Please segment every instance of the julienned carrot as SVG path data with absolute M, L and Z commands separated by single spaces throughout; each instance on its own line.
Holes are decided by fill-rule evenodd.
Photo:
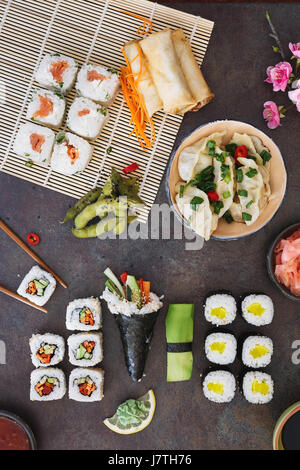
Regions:
M 150 300 L 150 282 L 148 281 L 143 281 L 143 293 L 146 305 Z
M 142 22 L 143 20 L 143 25 L 139 26 L 138 30 L 136 32 L 137 35 L 143 36 L 150 33 L 152 30 L 152 21 L 139 15 L 129 12 L 128 12 L 124 10 L 119 11 L 122 13 L 141 20 Z M 148 28 L 145 27 L 148 26 Z

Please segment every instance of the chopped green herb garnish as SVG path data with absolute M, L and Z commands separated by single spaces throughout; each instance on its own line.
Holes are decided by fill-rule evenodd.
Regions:
M 204 200 L 202 200 L 204 199 L 198 196 L 194 196 L 190 202 L 190 205 L 193 210 L 196 211 L 198 207 L 198 205 L 202 204 Z
M 184 193 L 185 186 L 184 185 L 180 185 L 179 197 L 182 198 L 184 194 Z
M 64 139 L 65 138 L 65 134 L 62 134 L 58 136 L 56 140 L 57 143 L 61 143 Z
M 35 118 L 33 117 L 29 118 L 33 121 L 35 121 Z
M 211 164 L 203 170 L 198 174 L 195 176 L 195 180 L 192 181 L 192 185 L 205 192 L 215 191 L 216 187 L 216 185 L 214 182 L 214 168 Z
M 112 146 L 110 146 L 106 149 L 106 153 L 109 154 L 112 152 Z
M 56 91 L 53 93 L 61 99 L 63 99 L 63 96 L 58 92 Z
M 230 167 L 228 165 L 222 164 L 221 167 L 221 175 L 223 179 L 227 184 L 229 183 L 231 179 L 230 172 Z
M 24 156 L 29 157 L 31 155 L 29 153 L 25 153 Z
M 233 143 L 225 145 L 225 147 L 226 151 L 230 153 L 232 155 L 233 155 L 235 151 L 238 146 L 237 144 Z
M 33 161 L 31 160 L 29 160 L 25 162 L 25 166 L 31 168 L 33 165 Z
M 215 156 L 218 162 L 219 161 L 222 163 L 226 162 L 225 161 L 225 157 L 223 156 L 223 152 L 220 154 L 216 154 Z
M 59 85 L 62 89 L 64 83 L 62 81 L 61 83 L 60 81 Z
M 223 193 L 223 198 L 226 199 L 230 197 L 231 196 L 231 192 L 229 191 Z
M 51 56 L 60 56 L 60 53 L 52 53 Z
M 230 174 L 227 174 L 224 178 L 224 180 L 228 185 L 231 180 L 231 178 Z
M 245 212 L 242 212 L 242 220 L 245 221 L 251 221 L 252 219 L 252 215 Z
M 255 156 L 249 155 L 248 154 L 248 158 L 256 162 L 257 162 L 257 158 Z
M 104 107 L 100 107 L 102 108 L 98 108 L 97 111 L 100 112 L 103 116 L 107 116 L 107 109 Z
M 242 197 L 248 197 L 248 192 L 249 191 L 245 190 L 240 189 L 239 191 L 238 189 L 238 195 Z
M 246 176 L 250 177 L 248 178 L 252 178 L 259 173 L 258 172 L 255 168 L 250 168 L 248 172 L 247 171 Z
M 234 219 L 233 218 L 228 209 L 224 214 L 223 217 L 228 224 L 232 223 Z
M 117 74 L 118 72 L 119 71 L 113 68 L 107 68 L 108 72 L 112 73 L 113 74 Z
M 264 150 L 263 150 L 260 155 L 261 156 L 263 160 L 263 164 L 265 165 L 267 161 L 268 162 L 272 157 L 272 156 L 268 151 Z
M 220 201 L 214 201 L 211 203 L 214 209 L 214 211 L 218 216 L 220 213 L 220 211 L 224 206 L 223 202 L 219 200 Z
M 210 149 L 214 149 L 216 144 L 217 143 L 213 140 L 209 140 L 207 143 L 207 147 Z
M 237 169 L 236 172 L 236 174 L 237 182 L 240 183 L 243 181 L 243 171 L 241 169 Z
M 251 200 L 247 203 L 246 207 L 247 209 L 251 207 L 250 206 L 253 204 L 253 200 Z
M 106 93 L 105 100 L 107 101 L 111 99 L 111 95 L 108 93 Z
M 215 156 L 215 150 L 216 149 L 212 148 L 208 150 L 210 151 L 207 153 L 211 156 Z

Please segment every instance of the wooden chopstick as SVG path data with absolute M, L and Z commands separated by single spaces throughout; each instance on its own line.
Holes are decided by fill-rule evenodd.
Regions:
M 39 306 L 35 304 L 23 297 L 16 293 L 12 291 L 11 291 L 3 286 L 0 285 L 0 292 L 1 292 L 13 298 L 31 306 L 32 307 L 41 311 L 45 313 L 48 313 L 47 309 L 41 306 Z
M 46 270 L 53 275 L 56 280 L 65 288 L 69 287 L 62 280 L 59 276 L 55 274 L 53 270 L 35 253 L 12 231 L 0 218 L 0 228 L 13 240 L 33 259 L 41 266 Z

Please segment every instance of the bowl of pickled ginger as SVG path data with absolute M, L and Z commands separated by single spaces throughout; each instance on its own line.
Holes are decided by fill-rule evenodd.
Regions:
M 287 180 L 287 174 L 284 160 L 278 147 L 266 134 L 249 124 L 237 121 L 226 120 L 209 123 L 196 129 L 182 141 L 172 154 L 167 175 L 167 190 L 169 199 L 182 223 L 207 241 L 211 238 L 223 240 L 233 240 L 254 234 L 266 225 L 274 216 L 280 207 L 286 194 Z

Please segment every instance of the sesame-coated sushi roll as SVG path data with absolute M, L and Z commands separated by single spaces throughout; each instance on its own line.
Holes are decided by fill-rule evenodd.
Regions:
M 65 395 L 66 391 L 66 382 L 64 372 L 57 368 L 42 368 L 38 368 L 32 371 L 30 379 L 30 400 L 35 401 L 50 401 L 60 399 Z
M 87 98 L 81 97 L 76 97 L 69 110 L 67 124 L 68 128 L 73 132 L 85 138 L 94 139 L 98 137 L 109 117 L 107 109 L 101 105 L 94 102 Z
M 90 297 L 92 298 L 76 299 L 68 304 L 66 316 L 66 326 L 68 330 L 75 330 L 84 331 L 99 330 L 101 326 L 101 305 L 99 299 Z
M 38 68 L 35 78 L 38 83 L 43 86 L 49 88 L 54 88 L 61 91 L 63 93 L 67 92 L 73 87 L 75 80 L 77 72 L 78 66 L 74 59 L 59 53 L 55 53 L 51 54 L 46 54 L 42 60 Z
M 91 367 L 97 364 L 102 361 L 103 357 L 102 337 L 102 333 L 92 333 L 89 332 L 85 333 L 80 333 L 69 336 L 68 341 L 69 355 L 69 359 L 70 363 L 77 366 L 86 367 Z
M 242 357 L 243 364 L 249 367 L 254 368 L 266 367 L 271 361 L 272 356 L 273 352 L 273 343 L 271 339 L 267 337 L 261 336 L 250 336 L 243 342 Z
M 39 163 L 44 166 L 48 165 L 52 151 L 55 138 L 55 134 L 51 129 L 31 123 L 26 123 L 21 125 L 15 139 L 13 149 L 15 153 L 33 162 Z
M 97 65 L 87 64 L 88 65 L 83 65 L 78 74 L 76 85 L 76 89 L 79 94 L 84 97 L 95 101 L 103 105 L 108 106 L 112 103 L 120 88 L 120 81 L 116 70 Z
M 206 398 L 213 402 L 220 403 L 225 403 L 229 402 L 234 398 L 235 394 L 236 386 L 236 382 L 234 376 L 229 371 L 218 370 L 207 374 L 203 382 L 203 392 Z
M 65 345 L 64 340 L 61 336 L 54 334 L 48 333 L 43 334 L 36 334 L 31 337 L 29 341 L 30 348 L 31 352 L 31 358 L 32 362 L 35 367 L 50 367 L 60 363 L 63 359 L 65 351 Z
M 259 371 L 253 371 L 246 373 L 243 379 L 243 393 L 247 401 L 254 404 L 264 404 L 269 402 L 272 400 L 274 391 L 274 384 L 272 379 L 270 375 Z
M 33 91 L 32 97 L 28 105 L 26 117 L 29 120 L 50 126 L 56 128 L 61 126 L 63 120 L 65 109 L 65 100 L 62 94 L 56 91 L 48 90 L 37 89 Z
M 213 363 L 223 365 L 233 363 L 236 357 L 237 349 L 237 342 L 235 338 L 232 334 L 222 333 L 213 333 L 208 335 L 205 342 L 205 352 L 208 360 Z
M 236 303 L 234 297 L 228 294 L 215 294 L 206 298 L 206 301 L 204 307 L 204 312 L 206 320 L 211 323 L 217 326 L 226 325 L 232 323 L 236 317 L 237 308 Z
M 103 397 L 103 392 L 104 374 L 101 369 L 93 368 L 75 368 L 71 373 L 69 379 L 69 398 L 76 401 L 85 402 L 90 402 L 101 401 Z
M 274 308 L 273 303 L 271 298 L 266 295 L 262 294 L 252 294 L 245 297 L 242 302 L 242 314 L 244 319 L 249 323 L 256 326 L 261 326 L 269 324 L 272 322 L 274 314 Z
M 50 164 L 52 169 L 60 173 L 67 175 L 81 173 L 87 166 L 92 157 L 93 147 L 84 139 L 72 133 L 67 132 L 58 134 L 55 142 Z
M 56 287 L 56 281 L 54 277 L 49 273 L 38 266 L 34 266 L 25 277 L 21 283 L 17 291 L 18 294 L 26 298 L 37 305 L 42 306 L 47 302 L 53 293 Z

